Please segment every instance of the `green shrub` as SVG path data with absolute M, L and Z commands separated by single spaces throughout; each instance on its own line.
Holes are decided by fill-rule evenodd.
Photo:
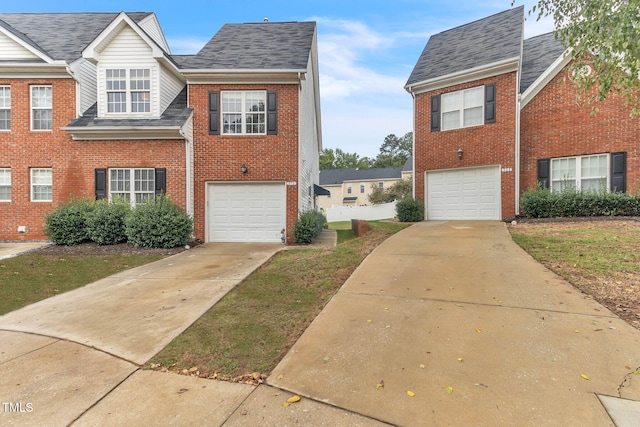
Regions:
M 110 245 L 125 242 L 127 238 L 125 231 L 125 218 L 130 212 L 129 202 L 123 199 L 118 199 L 111 203 L 107 199 L 96 201 L 93 211 L 89 213 L 86 220 L 88 229 L 88 236 L 92 241 L 102 245 Z
M 424 205 L 422 201 L 411 197 L 407 197 L 397 202 L 396 206 L 396 210 L 399 222 L 418 222 L 424 220 Z
M 294 242 L 302 244 L 310 244 L 316 236 L 320 233 L 326 221 L 326 217 L 320 212 L 313 210 L 309 210 L 301 214 L 295 224 L 293 232 L 294 236 Z
M 137 205 L 125 219 L 125 233 L 129 242 L 137 246 L 146 247 L 169 248 L 185 245 L 191 238 L 193 231 L 193 221 L 182 209 L 166 197 L 162 196 Z
M 523 194 L 520 201 L 521 214 L 529 218 L 578 217 L 609 216 L 640 216 L 640 195 L 630 195 L 625 193 L 601 191 L 583 192 L 567 189 L 561 192 L 553 192 L 548 189 L 530 189 Z
M 44 234 L 48 236 L 52 242 L 58 245 L 65 245 L 69 246 L 81 243 L 89 239 L 86 221 L 87 217 L 93 209 L 93 204 L 91 200 L 87 199 L 72 199 L 67 202 L 58 206 L 56 210 L 48 214 L 45 218 L 45 223 Z

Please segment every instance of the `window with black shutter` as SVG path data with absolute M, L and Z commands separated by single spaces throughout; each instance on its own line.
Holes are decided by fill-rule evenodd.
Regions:
M 209 134 L 220 134 L 219 96 L 219 91 L 211 91 L 208 95 L 208 105 L 209 127 Z
M 611 191 L 618 192 L 626 193 L 626 152 L 616 152 L 611 154 Z
M 550 185 L 550 159 L 538 159 L 537 164 L 537 181 L 539 186 L 544 189 L 548 189 Z

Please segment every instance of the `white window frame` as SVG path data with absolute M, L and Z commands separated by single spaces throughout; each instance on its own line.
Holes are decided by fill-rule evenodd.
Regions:
M 31 202 L 51 202 L 53 198 L 52 193 L 53 182 L 52 175 L 52 168 L 30 168 L 30 184 Z M 43 195 L 49 197 L 42 198 Z
M 477 86 L 468 89 L 447 93 L 441 94 L 441 129 L 443 131 L 484 125 L 485 86 Z M 465 113 L 480 108 L 481 114 L 478 123 L 474 122 L 470 124 L 465 124 Z M 458 112 L 458 124 L 449 126 L 445 118 L 445 114 L 449 114 Z M 476 103 L 472 102 L 472 94 L 477 91 L 481 93 L 481 101 Z
M 151 98 L 151 68 L 105 68 L 105 101 L 106 105 L 105 114 L 110 115 L 137 115 L 146 116 L 151 115 L 152 111 Z M 112 93 L 114 95 L 119 95 L 117 101 L 108 99 Z M 119 111 L 110 111 L 117 106 Z
M 138 203 L 142 203 L 151 198 L 155 197 L 155 168 L 110 168 L 108 171 L 108 197 L 110 201 L 114 200 L 121 197 L 128 201 L 133 207 Z
M 32 131 L 51 131 L 53 126 L 52 101 L 52 85 L 32 85 L 30 88 L 30 125 Z M 34 126 L 35 122 L 35 111 L 42 112 L 49 111 L 49 128 L 37 128 Z M 36 88 L 39 92 L 40 89 L 45 89 L 45 99 L 35 98 Z M 41 103 L 35 101 L 44 101 L 42 105 L 35 105 Z
M 252 90 L 250 91 L 221 91 L 220 115 L 221 117 L 221 133 L 225 135 L 267 135 L 267 90 Z M 262 110 L 257 111 L 251 110 L 249 104 L 252 100 L 262 103 Z M 240 118 L 240 123 L 236 122 Z
M 0 112 L 4 117 L 0 117 L 0 131 L 11 131 L 11 86 L 7 85 L 0 85 Z
M 360 184 L 360 193 L 363 194 L 364 194 L 366 190 L 365 191 L 365 186 L 364 184 Z
M 550 168 L 550 188 L 555 192 L 560 192 L 564 190 L 573 188 L 577 191 L 583 191 L 583 185 L 583 180 L 590 179 L 602 180 L 602 189 L 609 191 L 610 185 L 610 153 L 601 153 L 589 155 L 555 158 L 551 159 Z M 606 172 L 604 175 L 590 176 L 583 176 L 583 162 L 596 158 L 603 158 L 606 166 Z M 560 162 L 569 162 L 575 159 L 575 167 L 572 174 L 564 174 L 560 176 L 555 176 L 559 174 L 554 172 L 554 165 Z M 584 191 L 594 190 L 592 188 Z M 600 191 L 599 187 L 596 191 Z
M 378 186 L 380 189 L 384 189 L 384 183 L 385 182 L 381 181 L 379 183 L 378 181 Z
M 12 181 L 11 172 L 11 168 L 0 168 L 0 190 L 5 190 L 0 192 L 0 202 L 11 202 Z M 5 192 L 8 194 L 5 197 Z
M 347 194 L 352 194 L 352 186 L 350 185 L 348 186 L 347 187 Z

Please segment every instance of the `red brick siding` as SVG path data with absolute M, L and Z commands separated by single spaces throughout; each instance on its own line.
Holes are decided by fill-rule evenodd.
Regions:
M 242 182 L 265 181 L 298 182 L 298 140 L 299 134 L 298 85 L 189 85 L 189 105 L 194 108 L 194 210 L 196 238 L 205 240 L 206 192 L 206 183 L 216 181 L 238 181 Z M 208 92 L 224 90 L 276 90 L 278 94 L 278 134 L 253 136 L 241 135 L 208 135 Z M 298 186 L 287 186 L 286 197 L 286 226 L 288 242 L 291 242 L 292 230 L 298 215 Z M 248 174 L 242 174 L 240 168 L 243 163 L 248 167 Z
M 584 106 L 576 100 L 576 91 L 566 71 L 560 73 L 535 96 L 523 109 L 521 115 L 521 193 L 537 185 L 537 159 L 627 151 L 627 192 L 634 194 L 640 190 L 640 131 L 638 117 L 631 118 L 629 109 L 620 97 L 612 96 L 609 100 L 595 104 L 599 111 L 592 116 L 592 106 Z
M 515 146 L 516 124 L 516 72 L 498 76 L 416 95 L 415 100 L 415 186 L 416 198 L 425 200 L 425 171 L 455 168 L 463 168 L 488 165 L 499 165 L 504 168 L 512 168 L 511 172 L 501 172 L 501 180 L 502 218 L 509 218 L 515 216 Z M 432 96 L 487 84 L 496 83 L 496 122 L 474 127 L 435 132 L 430 132 L 430 104 Z M 457 152 L 460 147 L 464 153 L 463 160 L 458 159 Z
M 186 205 L 185 191 L 186 187 L 185 148 L 184 140 L 151 141 L 147 140 L 117 141 L 73 141 L 68 132 L 60 130 L 75 117 L 75 81 L 70 79 L 32 80 L 17 79 L 13 80 L 0 80 L 0 84 L 11 86 L 12 106 L 12 132 L 0 132 L 0 167 L 12 168 L 12 198 L 10 203 L 0 202 L 0 240 L 35 240 L 46 239 L 43 233 L 44 216 L 71 197 L 94 197 L 94 170 L 98 168 L 121 167 L 150 167 L 167 169 L 167 194 L 184 209 Z M 30 131 L 30 97 L 29 88 L 30 84 L 52 84 L 53 131 Z M 52 168 L 53 202 L 30 202 L 30 169 L 34 167 Z M 17 233 L 18 226 L 26 225 L 27 233 Z

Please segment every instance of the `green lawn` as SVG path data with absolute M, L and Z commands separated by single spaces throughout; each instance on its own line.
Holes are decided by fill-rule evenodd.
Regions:
M 62 257 L 49 255 L 43 255 L 33 252 L 16 257 L 0 260 L 0 315 L 44 299 L 82 286 L 121 271 L 161 259 L 160 255 L 148 256 L 128 255 L 82 256 L 71 255 Z

